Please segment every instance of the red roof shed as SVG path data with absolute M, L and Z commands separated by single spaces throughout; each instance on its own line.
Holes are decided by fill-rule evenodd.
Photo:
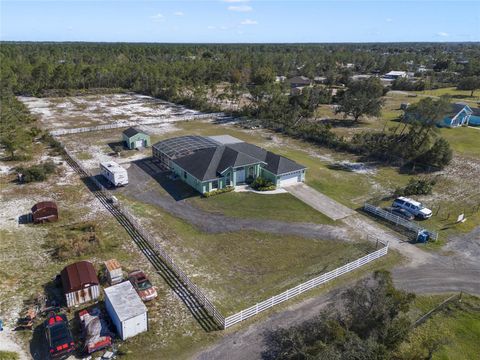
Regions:
M 66 299 L 67 305 L 69 307 L 81 304 L 98 298 L 100 294 L 99 291 L 99 281 L 95 269 L 91 263 L 87 261 L 81 261 L 67 266 L 62 270 L 61 275 L 62 284 Z
M 48 221 L 58 221 L 58 211 L 57 206 L 54 202 L 50 201 L 44 201 L 36 204 L 31 208 L 33 221 L 35 223 L 40 223 Z

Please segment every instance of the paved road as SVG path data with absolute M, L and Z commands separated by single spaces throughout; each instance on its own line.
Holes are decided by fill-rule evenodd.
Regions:
M 303 183 L 286 187 L 287 191 L 297 198 L 323 214 L 334 220 L 342 219 L 351 215 L 355 214 L 355 211 L 343 205 Z

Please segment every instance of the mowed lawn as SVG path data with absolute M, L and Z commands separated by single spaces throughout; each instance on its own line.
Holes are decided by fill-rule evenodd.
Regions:
M 475 157 L 480 160 L 480 127 L 475 128 L 469 127 L 461 127 L 459 128 L 444 128 L 440 129 L 441 136 L 445 138 L 450 144 L 454 152 L 471 157 Z
M 245 218 L 250 218 L 291 222 L 301 222 L 327 224 L 335 222 L 288 193 L 268 195 L 264 194 L 249 193 L 241 192 L 243 193 L 230 192 L 207 198 L 197 197 L 188 200 L 204 210 L 212 212 L 217 212 L 230 217 Z
M 288 236 L 250 231 L 209 234 L 202 232 L 185 222 L 164 212 L 160 208 L 134 201 L 125 201 L 132 209 L 135 215 L 140 218 L 151 233 L 156 235 L 168 252 L 195 283 L 205 290 L 209 297 L 224 315 L 229 315 L 286 290 L 312 278 L 365 255 L 375 249 L 371 243 L 359 242 L 327 241 L 320 239 L 308 239 L 296 236 Z
M 443 345 L 432 357 L 436 360 L 446 360 L 451 359 L 466 360 L 479 359 L 480 329 L 480 298 L 463 293 L 461 303 L 455 302 L 449 304 L 430 318 L 427 323 L 418 327 L 411 333 L 411 337 L 415 338 L 417 333 L 424 331 L 425 325 L 430 329 L 436 329 L 440 328 L 447 329 L 447 344 Z M 441 295 L 435 296 L 420 296 L 415 300 L 414 307 L 418 309 L 417 317 L 429 311 L 442 302 L 442 301 L 449 296 Z

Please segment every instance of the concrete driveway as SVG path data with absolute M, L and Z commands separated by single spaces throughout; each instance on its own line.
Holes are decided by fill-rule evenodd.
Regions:
M 351 215 L 355 214 L 355 211 L 341 204 L 303 183 L 302 183 L 284 187 L 288 192 L 297 198 L 323 214 L 334 220 L 342 219 Z

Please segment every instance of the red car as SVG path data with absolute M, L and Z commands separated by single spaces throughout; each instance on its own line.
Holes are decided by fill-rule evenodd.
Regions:
M 143 271 L 139 270 L 135 270 L 128 275 L 128 278 L 140 297 L 144 302 L 152 300 L 157 297 L 157 292 Z
M 68 320 L 64 314 L 56 314 L 52 312 L 48 317 L 44 324 L 45 330 L 45 334 L 49 349 L 49 353 L 52 358 L 57 359 L 65 356 L 72 352 L 75 348 L 75 344 L 71 333 L 68 327 Z

